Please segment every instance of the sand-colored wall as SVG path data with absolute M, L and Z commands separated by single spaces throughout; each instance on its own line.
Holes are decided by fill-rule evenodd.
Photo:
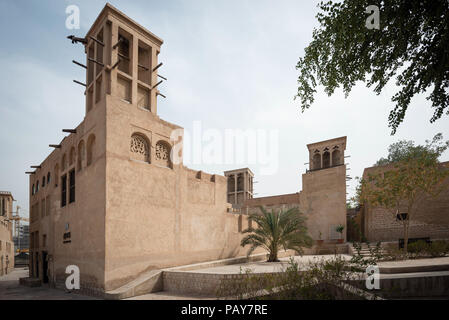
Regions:
M 334 233 L 334 227 L 340 224 L 346 226 L 346 165 L 342 165 L 315 171 L 310 171 L 302 175 L 302 183 L 303 189 L 300 195 L 300 210 L 305 213 L 308 219 L 307 224 L 309 232 L 313 239 L 320 239 L 320 230 L 322 234 L 321 240 L 335 240 L 339 235 Z M 346 241 L 346 227 L 342 235 Z
M 247 225 L 246 216 L 226 212 L 231 205 L 226 202 L 227 181 L 225 177 L 191 170 L 181 165 L 174 164 L 172 168 L 162 167 L 155 158 L 155 144 L 162 139 L 173 146 L 170 136 L 173 129 L 179 128 L 160 119 L 152 113 L 124 102 L 112 96 L 108 96 L 107 123 L 108 138 L 107 142 L 106 209 L 106 262 L 105 273 L 107 290 L 121 286 L 146 270 L 238 256 L 246 254 L 246 250 L 240 247 L 242 223 Z M 149 162 L 134 160 L 130 148 L 131 136 L 136 133 L 146 138 L 150 146 L 150 157 Z
M 66 277 L 65 270 L 68 265 L 77 265 L 80 269 L 82 286 L 102 289 L 104 285 L 104 243 L 105 187 L 105 142 L 106 138 L 105 123 L 105 101 L 100 101 L 86 116 L 84 120 L 76 129 L 76 133 L 69 134 L 61 143 L 61 148 L 53 151 L 30 178 L 30 276 L 36 276 L 36 253 L 38 254 L 39 276 L 43 280 L 43 271 L 42 251 L 48 252 L 49 282 L 65 282 Z M 67 200 L 67 205 L 61 208 L 61 177 L 74 168 L 76 169 L 75 183 L 75 202 L 71 203 Z M 95 134 L 95 145 L 92 163 L 87 167 L 87 143 L 90 136 Z M 31 195 L 31 186 L 39 180 L 41 185 L 44 174 L 47 177 L 49 171 L 51 175 L 51 182 L 40 188 L 36 194 Z M 73 146 L 76 150 L 74 162 L 70 165 L 70 151 Z M 78 145 L 83 140 L 85 145 L 84 153 L 78 153 Z M 67 161 L 67 170 L 62 170 L 62 158 L 65 153 Z M 64 243 L 63 234 L 70 231 L 70 243 Z M 42 210 L 42 200 L 50 208 Z M 55 168 L 57 163 L 59 167 L 59 174 L 57 178 Z M 35 204 L 39 204 L 39 211 L 32 210 Z M 81 171 L 78 167 L 78 160 L 81 156 Z M 46 245 L 42 240 L 46 234 Z

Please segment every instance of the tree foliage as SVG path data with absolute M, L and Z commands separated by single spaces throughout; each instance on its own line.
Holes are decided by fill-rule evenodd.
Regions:
M 307 228 L 305 224 L 306 218 L 296 207 L 286 210 L 282 210 L 276 211 L 272 208 L 271 212 L 260 206 L 261 213 L 251 213 L 248 218 L 257 224 L 256 228 L 249 228 L 242 231 L 247 234 L 241 241 L 241 246 L 250 245 L 248 256 L 257 248 L 261 247 L 265 249 L 269 252 L 268 262 L 277 261 L 279 247 L 285 250 L 290 249 L 302 253 L 302 247 L 311 247 L 312 241 L 307 232 Z
M 389 164 L 401 161 L 405 161 L 421 157 L 434 159 L 438 159 L 442 154 L 449 146 L 449 141 L 443 141 L 443 136 L 440 132 L 433 137 L 432 141 L 426 140 L 426 145 L 417 145 L 416 147 L 413 141 L 402 140 L 397 142 L 390 145 L 388 149 L 388 156 L 385 158 L 381 158 L 376 162 L 375 166 L 380 166 Z
M 427 141 L 425 146 L 415 146 L 413 142 L 409 141 L 402 141 L 391 145 L 389 149 L 389 154 L 387 158 L 379 162 L 385 165 L 377 168 L 371 173 L 361 179 L 358 197 L 361 202 L 377 208 L 384 208 L 403 224 L 404 232 L 404 247 L 407 251 L 408 232 L 410 221 L 414 219 L 418 205 L 425 198 L 438 196 L 441 192 L 449 187 L 446 178 L 449 177 L 449 168 L 441 164 L 438 159 L 441 154 L 448 148 L 449 142 L 442 143 L 443 138 L 441 134 L 437 134 L 431 142 Z M 407 215 L 402 215 L 402 213 L 407 213 Z
M 374 86 L 374 92 L 379 95 L 390 79 L 395 78 L 398 91 L 391 99 L 396 104 L 390 112 L 388 121 L 393 135 L 403 120 L 412 97 L 419 93 L 430 92 L 427 97 L 435 111 L 429 122 L 434 122 L 445 113 L 449 114 L 449 34 L 449 2 L 445 0 L 346 0 L 339 2 L 322 2 L 317 6 L 321 9 L 317 16 L 320 27 L 313 30 L 313 40 L 305 49 L 305 55 L 299 59 L 296 67 L 299 71 L 297 94 L 294 98 L 300 98 L 303 112 L 313 103 L 317 85 L 321 84 L 328 95 L 332 95 L 336 88 L 342 87 L 346 97 L 358 81 L 364 81 L 368 87 Z M 368 5 L 376 5 L 380 10 L 380 29 L 367 29 L 365 23 L 369 15 L 365 12 Z

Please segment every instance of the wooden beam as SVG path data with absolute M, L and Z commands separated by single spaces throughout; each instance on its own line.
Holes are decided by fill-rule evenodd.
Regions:
M 92 58 L 88 58 L 88 61 L 94 62 L 95 63 L 103 67 L 104 67 L 104 64 Z
M 59 144 L 49 144 L 49 147 L 57 148 L 61 148 L 61 145 Z
M 25 172 L 25 174 L 35 174 L 35 172 L 27 172 L 29 171 Z
M 156 85 L 154 85 L 151 89 L 157 88 L 156 87 L 163 82 L 163 80 L 159 81 Z
M 163 65 L 162 61 L 161 63 L 159 63 L 156 67 L 152 69 L 153 72 L 157 70 L 157 69 Z
M 29 166 L 32 168 L 39 169 L 42 167 L 39 165 L 35 166 Z
M 63 132 L 68 133 L 76 133 L 77 132 L 76 129 L 62 129 Z
M 74 82 L 85 87 L 87 87 L 86 84 L 83 83 L 76 80 L 73 80 L 73 82 Z
M 72 60 L 73 63 L 82 67 L 86 69 L 87 69 L 87 66 L 81 63 L 74 60 Z
M 104 47 L 105 46 L 104 43 L 97 39 L 92 36 L 90 36 L 88 37 L 97 43 L 103 46 Z

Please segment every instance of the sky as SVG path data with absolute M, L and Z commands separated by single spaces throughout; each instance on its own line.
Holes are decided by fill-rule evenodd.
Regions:
M 318 26 L 316 19 L 318 1 L 252 1 L 215 0 L 131 1 L 109 1 L 114 6 L 164 40 L 159 58 L 164 64 L 159 73 L 169 79 L 158 88 L 167 98 L 158 100 L 158 115 L 163 119 L 183 127 L 190 133 L 200 121 L 203 130 L 261 130 L 278 133 L 277 158 L 277 169 L 267 175 L 257 163 L 219 164 L 186 164 L 191 168 L 219 174 L 226 170 L 249 166 L 255 173 L 255 197 L 297 192 L 301 189 L 301 176 L 307 168 L 308 156 L 306 144 L 347 135 L 346 159 L 351 177 L 362 175 L 364 168 L 371 166 L 381 157 L 387 155 L 387 148 L 391 143 L 404 139 L 422 144 L 440 131 L 449 140 L 449 116 L 444 116 L 433 124 L 429 122 L 433 112 L 425 94 L 415 97 L 412 101 L 403 123 L 393 137 L 387 125 L 388 115 L 393 106 L 391 96 L 397 91 L 393 83 L 389 84 L 379 96 L 363 83 L 358 84 L 346 99 L 340 89 L 329 98 L 320 88 L 310 109 L 301 114 L 299 101 L 293 99 L 296 92 L 298 71 L 294 67 L 312 38 L 313 28 Z M 28 177 L 25 173 L 31 166 L 40 164 L 52 151 L 48 144 L 60 142 L 64 136 L 61 129 L 76 127 L 84 118 L 84 102 L 83 87 L 72 83 L 73 78 L 84 82 L 85 75 L 82 69 L 71 63 L 72 60 L 85 61 L 83 45 L 73 45 L 65 36 L 72 34 L 83 37 L 103 7 L 106 1 L 47 1 L 1 1 L 0 5 L 0 68 L 2 72 L 0 79 L 0 190 L 12 192 L 23 215 L 28 215 Z M 71 4 L 80 8 L 80 30 L 66 29 L 66 8 Z M 354 193 L 356 184 L 354 179 L 348 183 L 348 198 Z M 449 151 L 445 152 L 440 160 L 449 161 Z

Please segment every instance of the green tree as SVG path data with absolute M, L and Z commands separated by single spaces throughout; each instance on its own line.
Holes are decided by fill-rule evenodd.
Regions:
M 312 240 L 307 232 L 307 228 L 305 224 L 306 218 L 296 207 L 286 210 L 275 211 L 273 208 L 270 212 L 261 206 L 260 209 L 261 213 L 253 213 L 249 214 L 249 219 L 257 224 L 256 228 L 251 227 L 243 231 L 246 235 L 241 241 L 241 246 L 250 245 L 248 256 L 257 248 L 261 247 L 265 249 L 269 252 L 268 262 L 278 261 L 278 252 L 280 247 L 285 250 L 290 249 L 302 254 L 302 248 L 312 246 Z
M 345 0 L 340 2 L 321 2 L 318 6 L 321 10 L 316 16 L 320 26 L 313 31 L 313 40 L 305 49 L 305 55 L 299 59 L 296 67 L 299 71 L 297 94 L 294 98 L 300 98 L 303 112 L 313 103 L 317 85 L 321 84 L 328 95 L 332 95 L 336 88 L 342 87 L 346 97 L 358 81 L 366 82 L 368 87 L 374 86 L 374 91 L 379 95 L 387 83 L 394 77 L 399 90 L 391 99 L 396 104 L 390 112 L 388 121 L 393 135 L 403 120 L 411 99 L 414 95 L 430 91 L 428 98 L 435 110 L 430 122 L 434 122 L 442 116 L 449 104 L 449 2 L 445 0 Z M 365 24 L 370 14 L 365 9 L 372 4 L 379 8 L 380 29 L 368 29 Z
M 441 164 L 438 159 L 443 152 L 448 148 L 449 142 L 442 143 L 442 134 L 437 134 L 431 142 L 427 141 L 425 146 L 416 146 L 410 141 L 401 141 L 390 146 L 388 157 L 376 162 L 381 165 L 372 173 L 360 180 L 359 196 L 359 201 L 370 206 L 384 208 L 402 223 L 404 232 L 404 250 L 407 251 L 410 221 L 414 220 L 417 210 L 417 206 L 425 197 L 435 197 L 448 187 L 449 167 Z

